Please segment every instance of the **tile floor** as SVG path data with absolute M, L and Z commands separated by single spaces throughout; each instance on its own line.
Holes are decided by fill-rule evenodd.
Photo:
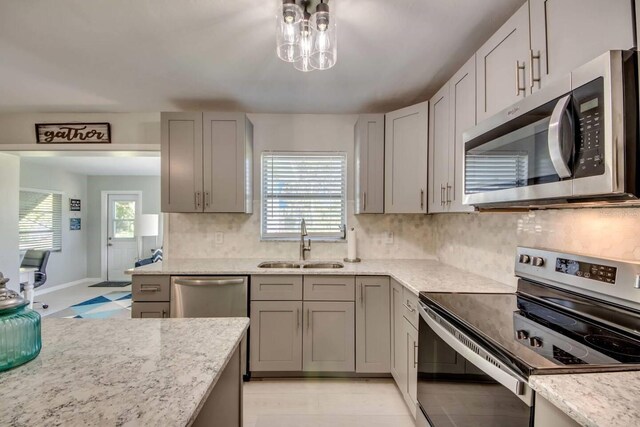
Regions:
M 72 306 L 97 297 L 109 294 L 115 291 L 131 293 L 131 286 L 119 288 L 92 288 L 88 286 L 101 281 L 93 279 L 81 284 L 44 294 L 40 295 L 36 292 L 35 300 L 49 304 L 49 308 L 45 310 L 38 304 L 34 304 L 34 309 L 39 312 L 42 316 L 46 316 L 61 317 L 55 314 L 63 310 L 68 309 Z
M 414 421 L 400 393 L 392 379 L 270 379 L 268 380 L 253 380 L 244 384 L 244 427 L 356 427 L 360 426 L 375 427 L 414 427 Z
M 49 317 L 62 318 L 91 319 L 103 319 L 112 318 L 127 319 L 131 318 L 132 295 L 130 291 L 113 291 L 106 294 L 95 297 L 49 315 Z

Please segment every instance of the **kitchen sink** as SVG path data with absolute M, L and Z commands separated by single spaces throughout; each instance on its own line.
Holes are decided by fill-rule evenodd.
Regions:
M 283 261 L 271 261 L 269 262 L 263 262 L 258 265 L 259 268 L 277 268 L 281 269 L 292 268 L 300 268 L 301 264 L 299 263 Z
M 302 268 L 307 269 L 315 268 L 320 269 L 333 269 L 342 268 L 345 266 L 341 263 L 334 262 L 336 263 L 326 262 L 316 263 L 310 262 L 312 263 L 305 263 L 302 267 Z

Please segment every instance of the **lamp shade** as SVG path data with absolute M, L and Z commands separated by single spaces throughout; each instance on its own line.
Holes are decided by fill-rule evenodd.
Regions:
M 159 214 L 143 214 L 140 218 L 139 230 L 138 231 L 138 236 L 158 236 L 159 232 Z

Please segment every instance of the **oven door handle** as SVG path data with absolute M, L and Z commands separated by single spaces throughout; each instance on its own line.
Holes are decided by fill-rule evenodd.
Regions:
M 560 178 L 569 178 L 572 174 L 568 164 L 568 159 L 571 153 L 573 142 L 573 132 L 570 115 L 568 109 L 570 104 L 571 96 L 570 94 L 558 100 L 551 116 L 548 131 L 548 146 L 551 161 L 556 172 Z
M 490 355 L 482 350 L 480 346 L 452 325 L 444 320 L 421 302 L 418 305 L 420 315 L 427 324 L 442 340 L 463 357 L 492 378 L 518 396 L 523 396 L 525 392 L 526 381 L 510 370 L 503 366 L 501 367 L 495 365 L 495 363 L 502 364 Z M 441 323 L 446 323 L 446 329 Z M 475 347 L 476 351 L 469 347 Z M 455 335 L 451 332 L 455 330 Z M 482 352 L 487 354 L 478 354 Z M 426 313 L 428 309 L 430 313 Z

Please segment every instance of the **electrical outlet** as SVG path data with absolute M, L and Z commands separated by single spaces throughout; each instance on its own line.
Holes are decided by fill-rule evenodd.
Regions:
M 223 244 L 224 242 L 224 233 L 222 232 L 215 232 L 214 238 L 215 240 L 215 244 Z
M 390 245 L 392 245 L 394 242 L 394 233 L 392 232 L 386 232 L 384 236 L 384 240 L 385 244 Z

